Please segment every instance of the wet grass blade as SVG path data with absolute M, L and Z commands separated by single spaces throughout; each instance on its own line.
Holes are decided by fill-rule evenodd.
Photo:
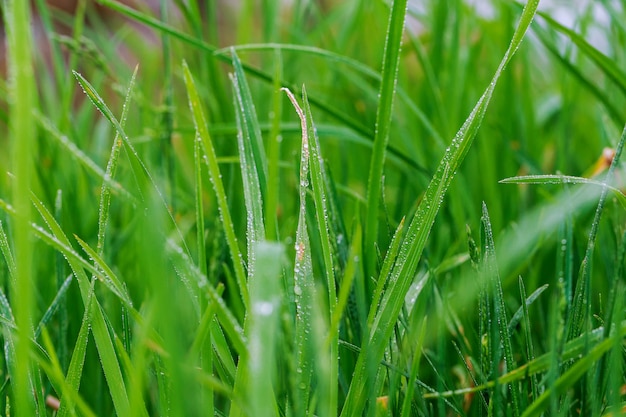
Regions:
M 603 186 L 589 234 L 587 247 L 584 258 L 582 262 L 582 269 L 578 280 L 573 298 L 572 309 L 571 314 L 568 318 L 568 330 L 570 338 L 579 336 L 583 331 L 591 318 L 591 304 L 590 295 L 592 264 L 591 266 L 600 221 L 608 193 L 608 187 Z M 613 159 L 605 177 L 603 183 L 606 184 L 611 182 L 619 163 L 626 139 L 626 126 L 625 126 L 615 151 Z
M 489 280 L 489 285 L 493 303 L 493 315 L 496 322 L 491 324 L 496 326 L 499 334 L 499 340 L 492 340 L 491 346 L 494 346 L 495 351 L 492 357 L 492 363 L 495 369 L 498 367 L 501 360 L 500 355 L 500 346 L 504 349 L 503 356 L 506 369 L 515 369 L 516 365 L 513 355 L 511 337 L 507 324 L 508 320 L 506 312 L 506 307 L 504 303 L 504 295 L 501 281 L 497 265 L 495 246 L 491 224 L 487 208 L 485 203 L 483 203 L 482 210 L 482 220 L 485 236 L 485 247 L 483 267 L 486 275 L 485 279 Z M 520 416 L 520 398 L 517 384 L 511 383 L 509 387 L 513 400 L 513 416 Z M 505 404 L 494 404 L 495 409 L 500 409 Z
M 241 296 L 245 307 L 249 306 L 249 294 L 247 286 L 246 274 L 244 268 L 242 258 L 229 209 L 225 191 L 213 143 L 207 127 L 206 118 L 202 109 L 198 92 L 187 64 L 183 62 L 183 68 L 185 83 L 196 130 L 196 139 L 202 142 L 204 157 L 206 164 L 207 162 L 210 177 L 216 196 L 226 238 L 230 251 L 235 275 Z
M 307 210 L 306 197 L 309 184 L 309 157 L 310 149 L 306 116 L 291 91 L 283 89 L 292 103 L 301 121 L 302 135 L 299 186 L 299 193 L 300 197 L 298 223 L 296 232 L 295 249 L 296 255 L 294 265 L 294 290 L 296 309 L 296 328 L 295 332 L 296 342 L 296 375 L 294 383 L 293 403 L 295 415 L 305 415 L 314 410 L 309 410 L 313 364 L 313 343 L 310 329 L 313 329 L 313 303 L 316 299 L 315 294 L 315 287 L 311 256 L 311 246 L 306 223 Z
M 400 53 L 408 0 L 394 0 L 392 4 L 383 58 L 381 81 L 376 119 L 376 125 L 374 139 L 374 146 L 370 164 L 367 188 L 367 206 L 364 233 L 365 263 L 365 275 L 368 280 L 370 277 L 377 278 L 377 270 L 375 245 L 378 239 L 379 207 L 383 177 L 383 170 L 387 145 L 393 117 L 392 113 L 397 81 L 397 75 L 400 58 Z
M 472 144 L 490 101 L 497 82 L 508 63 L 519 46 L 534 16 L 539 0 L 531 0 L 525 7 L 510 44 L 491 82 L 446 151 L 433 178 L 429 184 L 424 196 L 419 205 L 416 213 L 409 226 L 397 260 L 390 275 L 388 289 L 383 295 L 379 309 L 370 331 L 368 343 L 360 353 L 353 378 L 342 413 L 344 417 L 361 414 L 368 399 L 372 376 L 367 374 L 366 369 L 370 364 L 380 363 L 403 304 L 404 297 L 412 282 L 415 271 L 441 203 L 458 167 L 464 159 Z

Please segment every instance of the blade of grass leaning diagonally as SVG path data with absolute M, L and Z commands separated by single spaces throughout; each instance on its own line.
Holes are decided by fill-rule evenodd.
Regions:
M 309 155 L 310 149 L 306 116 L 297 102 L 296 98 L 290 90 L 283 89 L 292 103 L 301 121 L 302 135 L 299 187 L 299 193 L 300 197 L 298 223 L 296 232 L 295 247 L 296 256 L 294 270 L 294 290 L 296 309 L 295 337 L 296 351 L 296 377 L 294 383 L 294 415 L 306 415 L 314 411 L 309 409 L 313 365 L 312 361 L 313 353 L 312 349 L 313 343 L 310 330 L 313 326 L 312 318 L 313 310 L 313 303 L 316 298 L 311 256 L 311 247 L 306 224 L 306 196 L 309 185 Z
M 378 107 L 377 108 L 373 150 L 370 163 L 367 187 L 367 204 L 364 234 L 365 279 L 377 278 L 377 258 L 375 245 L 378 239 L 379 207 L 383 177 L 383 172 L 385 157 L 393 116 L 392 112 L 397 82 L 397 77 L 402 39 L 405 22 L 407 6 L 407 0 L 393 0 L 384 51 Z
M 343 417 L 361 414 L 368 399 L 365 393 L 370 391 L 371 376 L 366 373 L 367 364 L 378 364 L 382 358 L 403 304 L 404 296 L 411 284 L 415 270 L 441 203 L 457 169 L 467 154 L 475 137 L 500 76 L 520 44 L 533 18 L 539 2 L 538 0 L 530 0 L 523 11 L 509 46 L 489 85 L 446 151 L 435 174 L 430 182 L 414 216 L 409 226 L 397 260 L 388 279 L 388 285 L 369 333 L 369 339 L 359 355 L 355 371 L 342 413 Z
M 198 92 L 187 64 L 183 61 L 183 68 L 184 78 L 191 110 L 196 130 L 196 140 L 201 141 L 203 150 L 203 157 L 208 166 L 209 173 L 212 184 L 217 197 L 218 207 L 223 225 L 227 243 L 229 247 L 235 275 L 241 296 L 245 307 L 249 307 L 249 295 L 243 262 L 229 209 L 225 191 L 214 147 L 207 126 L 206 118 L 202 109 Z
M 68 262 L 78 282 L 82 299 L 85 307 L 92 309 L 91 315 L 91 329 L 101 361 L 103 371 L 106 379 L 116 412 L 120 415 L 125 415 L 131 410 L 124 381 L 103 311 L 97 299 L 91 299 L 91 284 L 83 265 L 74 258 L 67 257 Z M 58 223 L 39 200 L 33 196 L 33 203 L 57 240 L 69 248 L 72 248 L 69 240 Z M 145 408 L 141 413 L 147 415 Z M 95 268 L 93 271 L 98 272 Z
M 166 213 L 165 217 L 169 220 L 171 227 L 175 230 L 184 249 L 189 254 L 189 250 L 186 245 L 185 241 L 166 200 L 162 192 L 159 188 L 150 172 L 139 156 L 120 123 L 94 88 L 82 75 L 73 70 L 74 75 L 84 92 L 92 103 L 113 126 L 128 151 L 127 153 L 134 174 L 141 184 L 145 183 L 149 183 L 156 193 L 161 204 L 161 208 Z

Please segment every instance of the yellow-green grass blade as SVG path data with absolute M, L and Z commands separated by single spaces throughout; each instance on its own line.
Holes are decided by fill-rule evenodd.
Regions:
M 35 104 L 36 87 L 32 51 L 31 13 L 30 2 L 16 1 L 7 1 L 3 12 L 5 16 L 8 59 L 9 101 L 9 122 L 11 169 L 16 178 L 12 188 L 12 201 L 18 213 L 12 225 L 13 246 L 16 256 L 15 278 L 10 284 L 11 296 L 15 318 L 19 331 L 19 336 L 15 341 L 15 362 L 9 366 L 14 403 L 18 417 L 35 415 L 36 402 L 32 392 L 32 383 L 34 375 L 31 370 L 30 357 L 32 333 L 32 323 L 31 314 L 33 307 L 34 293 L 32 284 L 33 277 L 33 249 L 30 226 L 31 210 L 29 194 L 34 166 L 31 153 L 35 140 L 36 133 L 32 119 L 32 109 Z
M 202 142 L 204 157 L 206 164 L 207 162 L 210 177 L 218 202 L 218 207 L 230 252 L 236 279 L 239 287 L 239 291 L 245 307 L 249 307 L 249 294 L 247 286 L 246 274 L 244 268 L 242 258 L 229 209 L 224 186 L 222 181 L 216 153 L 207 126 L 206 118 L 203 112 L 198 92 L 187 64 L 183 62 L 183 72 L 190 106 L 196 130 L 196 139 Z
M 534 16 L 539 0 L 531 0 L 526 5 L 509 46 L 489 85 L 446 151 L 427 189 L 409 226 L 397 260 L 388 279 L 387 291 L 383 295 L 379 309 L 372 325 L 367 343 L 361 351 L 351 385 L 342 412 L 342 416 L 360 415 L 369 399 L 367 395 L 373 382 L 373 373 L 367 371 L 368 367 L 380 363 L 403 304 L 404 297 L 413 280 L 413 275 L 441 203 L 457 169 L 469 150 L 484 116 L 497 82 L 508 63 L 519 46 Z
M 407 8 L 407 0 L 394 0 L 392 3 L 383 58 L 381 80 L 376 118 L 376 124 L 374 138 L 374 145 L 369 168 L 367 188 L 367 204 L 364 234 L 365 277 L 368 282 L 371 278 L 378 279 L 378 267 L 376 263 L 377 257 L 375 247 L 378 237 L 379 211 L 385 155 L 393 118 L 393 107 L 397 82 L 401 47 Z

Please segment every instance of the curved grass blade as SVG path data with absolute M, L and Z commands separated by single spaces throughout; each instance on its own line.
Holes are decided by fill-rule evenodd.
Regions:
M 419 205 L 416 213 L 410 224 L 397 260 L 390 275 L 387 290 L 383 295 L 380 307 L 372 324 L 368 342 L 361 351 L 342 413 L 344 417 L 355 415 L 361 415 L 368 397 L 369 388 L 373 382 L 371 375 L 367 375 L 366 368 L 372 364 L 380 363 L 403 304 L 404 297 L 411 285 L 416 268 L 440 205 L 457 169 L 467 154 L 475 137 L 500 76 L 520 44 L 533 18 L 538 5 L 538 0 L 530 0 L 525 7 L 510 44 L 491 82 L 446 151 Z
M 397 82 L 397 75 L 400 58 L 401 45 L 404 28 L 407 6 L 407 0 L 394 0 L 392 5 L 383 58 L 381 81 L 376 119 L 373 151 L 370 163 L 367 187 L 367 204 L 364 234 L 365 275 L 367 280 L 371 277 L 377 278 L 376 252 L 375 245 L 378 239 L 379 207 L 383 177 L 383 169 L 386 151 L 392 119 L 392 112 Z
M 590 44 L 581 36 L 574 31 L 561 24 L 544 12 L 537 12 L 552 28 L 567 36 L 573 43 L 577 45 L 581 52 L 591 59 L 620 89 L 626 95 L 626 75 L 618 67 L 615 61 L 609 58 Z
M 224 186 L 222 181 L 216 154 L 213 145 L 211 137 L 207 128 L 206 119 L 200 103 L 199 95 L 187 64 L 183 61 L 183 71 L 190 107 L 195 124 L 197 140 L 201 141 L 205 160 L 208 166 L 211 181 L 215 192 L 227 242 L 230 250 L 235 275 L 241 296 L 245 307 L 249 306 L 249 295 L 247 285 L 246 274 L 244 269 L 243 262 L 232 220 L 230 214 Z

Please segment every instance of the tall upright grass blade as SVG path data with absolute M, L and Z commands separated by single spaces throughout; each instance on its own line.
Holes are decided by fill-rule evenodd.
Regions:
M 282 107 L 283 96 L 280 88 L 283 69 L 283 62 L 281 50 L 276 49 L 274 56 L 273 92 L 272 97 L 271 124 L 269 133 L 267 161 L 268 168 L 267 177 L 267 191 L 265 201 L 265 222 L 267 235 L 267 239 L 271 241 L 277 241 L 279 236 L 278 227 L 278 212 L 281 186 L 280 185 L 280 176 L 279 165 L 280 159 L 281 129 Z
M 372 277 L 377 278 L 376 252 L 375 245 L 378 239 L 379 209 L 385 154 L 393 117 L 392 113 L 397 81 L 397 75 L 400 58 L 401 45 L 404 28 L 407 6 L 407 0 L 394 0 L 392 4 L 383 58 L 381 81 L 376 119 L 376 123 L 373 152 L 370 163 L 367 191 L 367 207 L 364 233 L 365 265 L 366 278 Z
M 283 89 L 292 103 L 301 121 L 302 133 L 299 193 L 300 197 L 298 223 L 296 232 L 295 249 L 296 254 L 294 270 L 294 286 L 293 291 L 295 296 L 296 310 L 295 336 L 296 352 L 296 377 L 294 383 L 293 403 L 295 415 L 305 415 L 313 411 L 310 407 L 310 390 L 313 368 L 313 343 L 310 329 L 313 329 L 313 303 L 316 299 L 315 294 L 315 287 L 311 256 L 311 245 L 307 229 L 306 215 L 307 211 L 306 196 L 309 185 L 309 159 L 310 147 L 308 133 L 307 118 L 290 89 Z
M 539 0 L 530 0 L 525 7 L 510 44 L 491 82 L 446 151 L 419 205 L 416 213 L 409 226 L 397 260 L 388 279 L 388 290 L 384 293 L 379 310 L 373 322 L 366 345 L 360 354 L 342 413 L 343 417 L 361 414 L 365 406 L 373 377 L 366 372 L 367 367 L 380 362 L 403 304 L 404 296 L 411 284 L 415 270 L 441 203 L 457 169 L 465 157 L 475 137 L 500 76 L 520 44 L 534 16 Z
M 492 365 L 496 370 L 499 365 L 501 360 L 500 353 L 500 349 L 504 349 L 502 355 L 507 369 L 514 369 L 516 365 L 513 355 L 511 337 L 507 324 L 508 320 L 506 312 L 506 307 L 504 303 L 504 295 L 497 265 L 494 239 L 489 216 L 486 205 L 483 201 L 482 212 L 482 221 L 485 234 L 485 247 L 483 267 L 486 275 L 492 295 L 493 307 L 493 317 L 496 321 L 491 325 L 496 327 L 495 331 L 489 334 L 499 332 L 499 338 L 491 341 L 494 350 L 492 358 Z M 512 394 L 513 416 L 519 416 L 520 412 L 520 401 L 518 388 L 516 384 L 509 384 L 509 390 Z M 494 406 L 499 410 L 504 404 L 495 403 Z M 498 375 L 494 373 L 494 377 Z
M 32 283 L 34 278 L 32 265 L 33 251 L 29 224 L 31 216 L 30 196 L 31 178 L 34 169 L 32 151 L 36 132 L 32 119 L 32 109 L 35 103 L 36 85 L 33 62 L 30 3 L 21 1 L 10 1 L 5 3 L 8 54 L 9 92 L 9 125 L 11 141 L 11 169 L 15 177 L 12 192 L 13 203 L 18 214 L 13 223 L 13 242 L 16 259 L 15 279 L 10 286 L 19 338 L 15 342 L 15 362 L 9 366 L 14 403 L 18 416 L 32 416 L 36 410 L 32 395 L 32 377 L 30 358 L 32 330 L 31 312 L 33 307 L 34 293 Z
M 193 117 L 196 130 L 196 139 L 202 142 L 205 162 L 207 163 L 211 181 L 215 191 L 226 238 L 231 254 L 234 270 L 240 294 L 245 306 L 249 306 L 249 294 L 247 286 L 247 281 L 242 258 L 229 209 L 225 191 L 220 172 L 216 153 L 208 130 L 204 113 L 201 107 L 199 96 L 192 77 L 191 73 L 187 64 L 183 62 L 183 71 L 190 107 Z

